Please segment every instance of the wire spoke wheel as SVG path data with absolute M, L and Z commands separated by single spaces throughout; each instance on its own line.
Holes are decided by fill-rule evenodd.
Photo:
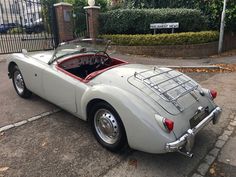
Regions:
M 28 90 L 26 86 L 22 75 L 17 65 L 16 64 L 11 72 L 12 80 L 12 81 L 15 89 L 18 95 L 23 98 L 29 98 L 32 94 L 33 93 L 29 90 Z
M 24 91 L 24 87 L 25 87 L 24 83 L 23 78 L 19 70 L 18 70 L 14 72 L 14 76 L 13 77 L 16 88 L 19 94 L 22 94 Z

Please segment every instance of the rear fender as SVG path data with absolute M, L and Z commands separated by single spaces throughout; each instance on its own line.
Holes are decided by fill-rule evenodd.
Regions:
M 86 108 L 89 102 L 94 99 L 100 99 L 105 101 L 111 105 L 115 109 L 119 115 L 124 125 L 129 145 L 133 148 L 139 150 L 152 153 L 160 153 L 164 152 L 165 147 L 165 143 L 175 140 L 174 133 L 167 133 L 160 127 L 155 119 L 155 111 L 147 104 L 141 99 L 131 93 L 125 91 L 117 87 L 104 85 L 98 85 L 90 88 L 83 96 L 81 100 L 82 110 L 81 110 L 84 118 L 87 119 Z

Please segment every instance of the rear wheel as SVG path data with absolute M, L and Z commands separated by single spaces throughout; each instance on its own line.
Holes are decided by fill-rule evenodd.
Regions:
M 12 81 L 15 89 L 18 95 L 23 98 L 29 98 L 32 94 L 32 92 L 27 89 L 25 85 L 23 77 L 18 67 L 19 66 L 14 66 L 14 67 L 11 74 L 12 74 Z
M 103 146 L 109 150 L 114 152 L 118 151 L 122 149 L 126 143 L 126 136 L 124 127 L 122 122 L 118 114 L 113 107 L 105 102 L 100 102 L 93 107 L 91 111 L 90 118 L 91 127 L 94 134 L 98 142 Z

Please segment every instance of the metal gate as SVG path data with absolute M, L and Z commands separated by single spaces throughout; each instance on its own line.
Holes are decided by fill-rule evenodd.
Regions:
M 53 0 L 49 1 L 43 0 L 0 0 L 0 53 L 4 53 L 21 52 L 22 49 L 27 49 L 28 51 L 45 50 L 52 49 L 58 44 L 57 29 L 55 14 L 53 4 Z
M 86 14 L 85 12 L 81 12 L 82 10 L 84 11 L 84 9 L 82 9 L 79 7 L 74 6 L 73 8 L 74 24 L 74 37 L 77 38 L 84 38 L 88 37 L 87 21 Z

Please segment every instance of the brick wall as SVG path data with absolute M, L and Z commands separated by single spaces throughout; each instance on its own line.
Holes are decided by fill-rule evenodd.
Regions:
M 135 54 L 140 55 L 145 55 L 161 57 L 206 57 L 212 55 L 217 54 L 218 44 L 218 42 L 214 42 L 210 43 L 202 44 L 186 45 L 182 45 L 154 46 L 112 46 L 114 47 L 116 51 L 123 53 Z
M 224 39 L 223 50 L 226 51 L 234 49 L 236 49 L 236 33 L 234 32 L 230 32 L 232 33 L 226 33 L 224 37 Z
M 64 15 L 65 12 L 71 12 L 72 8 L 72 6 L 61 3 L 57 4 L 56 3 L 55 7 L 57 23 L 59 39 L 59 42 L 63 42 L 68 41 L 73 39 L 73 22 L 71 18 L 69 21 L 65 20 Z
M 203 44 L 183 45 L 177 45 L 157 46 L 113 46 L 117 52 L 132 54 L 141 55 L 145 55 L 161 57 L 193 57 L 202 58 L 217 54 L 218 52 L 218 41 L 216 42 L 207 43 Z M 223 50 L 226 51 L 234 49 L 236 49 L 236 33 L 231 32 L 233 33 L 229 33 L 225 34 L 224 39 Z
M 89 26 L 87 26 L 90 39 L 91 38 L 96 38 L 98 34 L 99 22 L 98 20 L 100 7 L 96 6 L 87 6 L 83 8 L 86 10 L 87 13 L 88 25 Z

